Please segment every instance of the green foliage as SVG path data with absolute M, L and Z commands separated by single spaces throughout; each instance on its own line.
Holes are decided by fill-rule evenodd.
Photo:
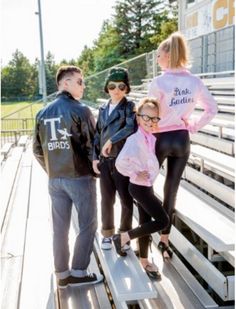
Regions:
M 170 6 L 168 0 L 119 0 L 115 9 L 116 10 L 115 19 L 115 27 L 120 34 L 118 42 L 119 50 L 121 54 L 128 58 L 150 51 L 156 48 L 155 42 L 150 39 L 153 36 L 159 36 L 161 27 L 170 20 L 170 14 L 174 15 L 174 7 Z M 172 22 L 176 23 L 176 20 Z
M 58 67 L 55 63 L 54 57 L 52 53 L 48 52 L 46 56 L 45 65 L 46 82 L 47 88 L 47 94 L 50 94 L 56 91 L 57 89 L 55 78 Z
M 13 54 L 13 59 L 10 61 L 8 66 L 2 69 L 2 97 L 12 98 L 13 97 L 29 97 L 34 94 L 34 90 L 37 85 L 37 82 L 34 77 L 36 70 L 35 66 L 31 66 L 28 59 L 18 50 Z
M 162 15 L 162 17 L 158 16 L 155 17 L 155 29 L 156 27 L 154 34 L 149 38 L 150 42 L 156 46 L 157 46 L 164 40 L 172 33 L 177 31 L 178 29 L 177 8 L 176 4 L 171 4 L 173 5 L 166 6 L 165 10 L 163 10 Z
M 94 54 L 93 49 L 91 49 L 86 46 L 85 46 L 76 64 L 83 70 L 83 74 L 86 76 L 87 76 L 91 75 L 94 71 Z
M 117 0 L 114 9 L 114 14 L 111 20 L 105 20 L 98 38 L 94 43 L 93 47 L 89 48 L 85 46 L 81 54 L 77 59 L 63 60 L 58 64 L 55 63 L 54 56 L 49 52 L 47 53 L 45 63 L 47 94 L 50 94 L 56 91 L 55 77 L 58 67 L 63 64 L 77 65 L 82 68 L 85 78 L 133 57 L 156 49 L 160 42 L 173 32 L 177 30 L 177 7 L 172 4 L 170 5 L 168 0 Z M 2 101 L 12 99 L 33 98 L 38 99 L 39 87 L 38 69 L 39 65 L 37 59 L 32 66 L 26 57 L 18 50 L 16 50 L 10 63 L 1 69 L 2 79 Z M 87 95 L 92 98 L 98 97 L 98 91 L 103 93 L 103 84 L 101 81 L 104 75 L 99 75 L 99 77 L 87 81 Z M 131 81 L 137 84 L 146 73 L 141 67 L 146 65 L 141 61 L 133 68 L 129 68 Z
M 157 46 L 172 33 L 176 31 L 177 31 L 177 25 L 175 21 L 171 20 L 169 20 L 162 24 L 161 23 L 160 33 L 150 38 L 150 41 L 156 45 Z
M 158 6 L 160 1 L 152 0 L 148 0 L 144 1 L 140 0 L 125 0 L 121 1 L 118 1 L 117 6 L 116 4 L 115 26 L 117 30 L 120 34 L 119 39 L 119 49 L 121 54 L 125 55 L 126 58 L 137 55 L 144 52 L 149 51 L 153 48 L 150 44 L 148 38 L 153 32 L 155 28 L 155 16 L 159 13 Z
M 116 64 L 120 63 L 123 59 L 119 52 L 119 35 L 117 31 L 110 21 L 105 21 L 101 30 L 99 38 L 95 43 L 94 56 L 94 70 L 95 72 L 99 72 Z
M 156 49 L 159 42 L 166 38 L 171 33 L 177 30 L 177 9 L 176 5 L 170 5 L 168 0 L 120 0 L 116 2 L 115 13 L 112 19 L 104 22 L 103 26 L 98 39 L 94 42 L 94 48 L 90 49 L 85 48 L 80 57 L 79 62 L 82 67 L 85 60 L 85 72 L 92 74 L 118 64 L 125 60 L 129 59 L 133 57 Z

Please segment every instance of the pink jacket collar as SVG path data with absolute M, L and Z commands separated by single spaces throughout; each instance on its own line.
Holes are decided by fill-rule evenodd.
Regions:
M 153 135 L 153 134 L 147 132 L 140 126 L 139 125 L 138 130 L 144 138 L 149 150 L 152 152 L 155 150 L 155 145 L 156 139 Z

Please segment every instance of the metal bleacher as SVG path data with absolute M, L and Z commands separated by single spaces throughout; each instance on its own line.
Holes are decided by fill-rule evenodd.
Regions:
M 87 286 L 80 288 L 68 288 L 64 290 L 57 290 L 53 270 L 52 241 L 50 213 L 50 203 L 47 188 L 47 176 L 33 156 L 30 142 L 25 149 L 21 146 L 15 146 L 2 168 L 4 175 L 9 171 L 8 167 L 12 160 L 16 161 L 9 176 L 10 180 L 4 185 L 5 195 L 1 195 L 1 202 L 5 200 L 6 206 L 1 220 L 2 230 L 2 248 L 1 253 L 2 261 L 1 294 L 1 308 L 33 308 L 42 309 L 47 308 L 51 309 L 56 308 L 106 308 L 128 308 L 131 304 L 145 308 L 150 308 L 151 303 L 156 308 L 170 305 L 177 308 L 204 308 L 203 303 L 213 306 L 217 305 L 199 285 L 195 283 L 194 289 L 195 293 L 188 287 L 183 279 L 171 264 L 164 266 L 160 253 L 153 247 L 153 257 L 157 265 L 163 270 L 162 282 L 153 283 L 142 269 L 135 255 L 131 249 L 127 258 L 118 257 L 114 249 L 109 252 L 100 251 L 99 230 L 94 243 L 94 251 L 92 255 L 89 270 L 96 273 L 102 272 L 105 277 L 104 282 L 93 286 Z M 79 230 L 72 215 L 73 223 L 70 234 L 70 244 L 72 250 L 74 235 Z M 200 288 L 202 301 L 195 294 Z M 120 209 L 118 199 L 116 205 L 116 210 Z M 98 193 L 98 206 L 101 197 Z M 120 215 L 116 213 L 117 221 Z M 12 189 L 7 190 L 7 186 Z M 175 262 L 178 257 L 174 257 Z
M 183 174 L 177 198 L 175 219 L 170 238 L 174 253 L 172 260 L 164 263 L 157 246 L 160 237 L 158 233 L 153 234 L 153 243 L 150 255 L 158 266 L 162 274 L 162 281 L 151 281 L 143 270 L 132 249 L 128 251 L 128 256 L 124 258 L 117 255 L 114 249 L 104 252 L 100 249 L 100 212 L 98 212 L 99 225 L 94 244 L 89 270 L 96 273 L 101 272 L 104 276 L 104 282 L 95 285 L 57 290 L 53 269 L 52 243 L 50 211 L 50 202 L 47 189 L 47 176 L 32 155 L 31 140 L 23 136 L 17 145 L 9 144 L 2 148 L 1 170 L 2 174 L 0 219 L 2 238 L 1 258 L 2 262 L 1 285 L 1 308 L 70 309 L 109 309 L 140 308 L 144 309 L 161 308 L 193 309 L 198 308 L 234 308 L 234 292 L 235 284 L 234 267 L 235 263 L 234 182 L 235 169 L 234 150 L 234 109 L 220 110 L 211 123 L 196 134 L 191 135 L 191 153 L 188 164 Z M 229 77 L 203 79 L 216 99 L 220 106 L 234 106 L 234 77 Z M 147 80 L 141 85 L 133 87 L 129 97 L 136 101 L 147 94 Z M 165 170 L 165 163 L 154 185 L 155 193 L 162 199 Z M 70 235 L 70 245 L 72 249 L 74 236 L 78 231 L 73 211 Z M 115 217 L 119 222 L 119 199 L 117 198 L 115 209 Z M 137 208 L 134 212 L 133 225 L 137 225 Z M 100 203 L 99 182 L 97 181 L 98 191 L 98 211 Z M 135 250 L 136 242 L 132 240 L 131 246 Z M 98 110 L 92 110 L 96 116 Z M 195 110 L 196 116 L 201 110 Z

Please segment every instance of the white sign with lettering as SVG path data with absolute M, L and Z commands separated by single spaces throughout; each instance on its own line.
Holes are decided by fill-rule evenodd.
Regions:
M 198 36 L 202 35 L 218 30 L 234 24 L 235 22 L 235 11 L 234 7 L 235 3 L 235 0 L 212 0 L 212 2 L 206 4 L 196 10 L 189 13 L 185 16 L 185 28 L 183 31 L 188 40 Z

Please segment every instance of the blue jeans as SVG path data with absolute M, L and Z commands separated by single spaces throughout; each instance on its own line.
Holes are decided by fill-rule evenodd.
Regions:
M 91 176 L 85 176 L 77 178 L 55 178 L 49 179 L 49 193 L 51 198 L 52 206 L 53 241 L 54 264 L 56 275 L 58 279 L 63 279 L 71 274 L 79 277 L 87 274 L 87 268 L 90 261 L 90 257 L 93 247 L 94 238 L 97 227 L 97 215 L 96 192 L 96 180 Z M 79 228 L 79 232 L 76 237 L 72 261 L 72 268 L 70 271 L 69 262 L 70 255 L 69 250 L 68 236 L 70 227 L 72 207 L 73 203 L 77 212 L 77 217 Z

